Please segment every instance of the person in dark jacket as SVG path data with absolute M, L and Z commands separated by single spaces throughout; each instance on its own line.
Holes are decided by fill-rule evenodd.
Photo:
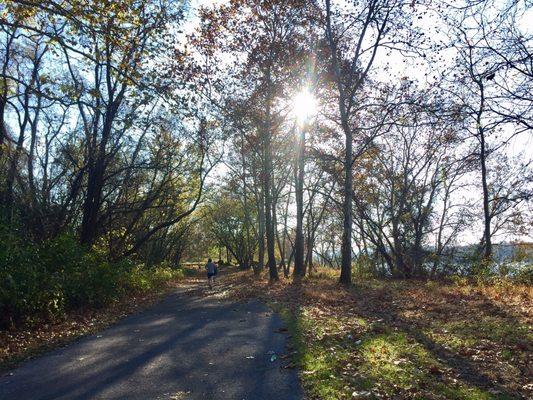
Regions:
M 212 289 L 214 280 L 214 276 L 216 275 L 217 270 L 217 266 L 213 263 L 211 258 L 209 258 L 207 263 L 205 267 L 207 274 L 208 284 L 210 289 Z

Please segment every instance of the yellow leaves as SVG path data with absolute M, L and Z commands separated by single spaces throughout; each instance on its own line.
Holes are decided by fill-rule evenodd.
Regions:
M 31 6 L 23 4 L 10 0 L 4 0 L 4 6 L 5 8 L 1 11 L 0 18 L 8 20 L 12 22 L 15 21 L 19 23 L 25 23 L 30 21 L 38 12 L 38 8 Z
M 190 391 L 185 392 L 181 391 L 180 392 L 176 392 L 176 393 L 170 396 L 170 400 L 180 400 L 187 399 L 189 396 Z
M 67 97 L 71 99 L 75 99 L 79 96 L 79 92 L 74 85 L 68 84 L 62 84 L 59 86 L 59 90 Z

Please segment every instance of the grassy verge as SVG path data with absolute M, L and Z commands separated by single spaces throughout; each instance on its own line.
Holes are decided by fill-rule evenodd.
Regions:
M 270 302 L 283 316 L 291 337 L 294 361 L 300 369 L 302 382 L 310 399 L 350 399 L 357 398 L 380 399 L 469 399 L 473 400 L 522 399 L 533 397 L 533 385 L 530 381 L 533 349 L 532 314 L 532 288 L 527 286 L 505 285 L 480 285 L 439 282 L 362 280 L 349 289 L 338 286 L 334 275 L 327 271 L 297 284 L 286 281 L 274 285 L 242 273 L 234 277 L 232 285 L 237 296 L 259 296 Z

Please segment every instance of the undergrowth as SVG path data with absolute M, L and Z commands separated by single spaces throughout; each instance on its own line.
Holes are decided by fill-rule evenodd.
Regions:
M 4 232 L 0 232 L 0 328 L 11 328 L 23 325 L 33 325 L 62 319 L 69 312 L 80 309 L 104 307 L 128 294 L 143 293 L 161 286 L 170 280 L 183 277 L 183 271 L 164 265 L 148 267 L 128 259 L 113 262 L 109 260 L 105 252 L 95 248 L 89 249 L 79 244 L 73 235 L 63 235 L 39 244 L 24 241 L 20 237 Z

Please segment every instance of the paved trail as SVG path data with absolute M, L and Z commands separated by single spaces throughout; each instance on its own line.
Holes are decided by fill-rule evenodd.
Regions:
M 282 369 L 282 360 L 271 361 L 271 353 L 284 354 L 287 335 L 275 331 L 284 325 L 278 315 L 274 314 L 258 301 L 239 303 L 187 293 L 187 289 L 179 289 L 162 302 L 143 312 L 126 318 L 100 334 L 87 337 L 68 346 L 26 363 L 11 373 L 0 377 L 0 400 L 88 399 L 171 399 L 176 400 L 211 399 L 246 400 L 275 399 L 282 400 L 303 398 L 295 369 Z

